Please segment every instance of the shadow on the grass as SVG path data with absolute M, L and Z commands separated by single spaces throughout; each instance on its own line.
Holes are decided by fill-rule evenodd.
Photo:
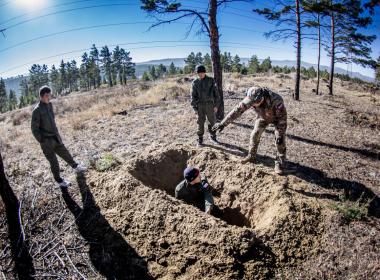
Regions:
M 327 143 L 322 142 L 306 138 L 290 134 L 286 134 L 286 137 L 293 140 L 302 142 L 318 146 L 331 148 L 347 152 L 350 152 L 376 160 L 380 160 L 380 153 L 378 152 L 373 152 L 365 149 L 361 149 L 349 147 Z M 246 124 L 234 122 L 233 124 L 237 126 L 249 129 L 253 129 L 255 127 L 254 126 Z M 265 132 L 269 133 L 274 134 L 274 131 L 266 129 Z
M 149 273 L 147 268 L 147 264 L 116 230 L 115 231 L 106 219 L 101 213 L 87 184 L 84 174 L 77 174 L 77 180 L 83 204 L 83 209 L 78 205 L 70 195 L 67 189 L 62 189 L 62 196 L 68 208 L 74 216 L 79 231 L 85 240 L 89 243 L 90 247 L 89 253 L 91 261 L 98 272 L 108 279 L 154 279 Z
M 325 189 L 338 190 L 344 190 L 345 198 L 351 201 L 357 201 L 365 203 L 368 203 L 368 215 L 380 218 L 380 198 L 370 189 L 358 182 L 337 178 L 329 178 L 323 171 L 297 163 L 288 161 L 287 164 L 287 171 L 285 171 L 285 175 L 288 173 L 308 182 L 315 184 Z M 213 148 L 239 156 L 244 156 L 248 151 L 241 147 L 231 144 L 220 142 L 220 146 L 212 146 Z M 339 196 L 330 194 L 319 194 L 303 191 L 301 191 L 302 194 L 311 197 L 327 198 L 334 200 L 339 200 Z M 270 157 L 261 155 L 257 155 L 257 162 L 269 167 L 273 167 L 274 163 L 274 159 Z

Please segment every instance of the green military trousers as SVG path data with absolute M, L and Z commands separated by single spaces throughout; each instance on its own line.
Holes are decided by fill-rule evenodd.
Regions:
M 200 138 L 203 137 L 204 131 L 204 125 L 206 121 L 206 117 L 207 118 L 208 124 L 208 130 L 211 136 L 216 134 L 210 129 L 214 126 L 215 122 L 215 118 L 214 107 L 213 103 L 205 103 L 203 104 L 198 104 L 198 121 L 197 119 L 198 126 L 198 130 L 197 134 Z
M 51 170 L 53 174 L 55 180 L 60 183 L 63 180 L 60 176 L 60 169 L 58 160 L 56 154 L 69 164 L 72 168 L 76 168 L 77 164 L 63 143 L 59 141 L 56 137 L 48 137 L 40 144 L 43 152 L 47 160 L 49 161 Z
M 277 152 L 276 161 L 281 165 L 285 164 L 286 156 L 286 133 L 287 125 L 286 114 L 285 117 L 280 119 L 274 123 L 275 131 L 275 139 L 277 148 Z M 255 123 L 254 129 L 250 135 L 249 154 L 251 157 L 255 158 L 260 140 L 261 136 L 265 129 L 269 124 L 263 118 L 258 118 Z

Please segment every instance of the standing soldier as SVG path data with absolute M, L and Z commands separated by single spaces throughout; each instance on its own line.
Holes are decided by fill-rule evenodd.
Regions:
M 202 179 L 201 176 L 200 170 L 194 167 L 187 167 L 184 171 L 184 180 L 177 185 L 175 191 L 175 198 L 180 199 L 210 214 L 213 208 L 214 204 L 211 187 L 206 179 Z
M 60 170 L 58 161 L 56 155 L 60 156 L 64 160 L 77 172 L 85 172 L 87 168 L 75 162 L 71 155 L 64 145 L 60 136 L 55 122 L 55 118 L 52 105 L 50 102 L 51 96 L 51 88 L 44 86 L 39 90 L 40 101 L 34 109 L 32 114 L 31 129 L 35 138 L 40 144 L 42 150 L 46 158 L 49 162 L 54 178 L 61 188 L 67 188 L 71 183 L 60 177 Z
M 248 155 L 242 161 L 242 163 L 255 162 L 256 155 L 261 136 L 266 127 L 270 124 L 273 124 L 275 128 L 275 135 L 277 150 L 277 154 L 275 162 L 275 173 L 282 175 L 286 157 L 286 146 L 285 142 L 287 123 L 287 114 L 283 99 L 279 94 L 275 93 L 267 88 L 255 87 L 248 88 L 247 96 L 220 122 L 214 125 L 213 131 L 222 131 L 225 126 L 226 126 L 242 115 L 248 109 L 253 108 L 257 114 L 258 117 L 255 123 L 254 129 L 251 134 Z
M 192 84 L 191 97 L 191 104 L 197 117 L 198 129 L 197 133 L 198 137 L 198 147 L 202 147 L 203 143 L 204 125 L 207 117 L 208 123 L 208 128 L 210 135 L 210 140 L 215 144 L 217 144 L 216 136 L 215 132 L 211 130 L 215 123 L 215 114 L 217 111 L 219 100 L 219 96 L 215 86 L 215 83 L 213 78 L 207 76 L 205 67 L 202 65 L 198 65 L 196 68 L 198 78 L 194 80 Z

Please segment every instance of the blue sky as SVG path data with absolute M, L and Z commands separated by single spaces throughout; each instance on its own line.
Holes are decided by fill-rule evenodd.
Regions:
M 141 10 L 139 0 L 15 0 L 0 0 L 0 30 L 6 28 L 5 37 L 0 34 L 0 76 L 4 78 L 26 73 L 33 63 L 44 63 L 50 66 L 59 63 L 61 59 L 67 60 L 76 59 L 79 63 L 81 54 L 94 43 L 99 47 L 104 45 L 113 46 L 117 44 L 130 51 L 132 58 L 136 63 L 153 59 L 183 57 L 193 51 L 209 52 L 208 39 L 205 35 L 196 35 L 197 26 L 186 39 L 185 35 L 190 19 L 184 19 L 180 22 L 158 27 L 148 31 L 150 23 L 155 20 Z M 255 53 L 261 59 L 269 56 L 273 59 L 286 60 L 295 60 L 295 50 L 291 41 L 283 42 L 275 42 L 263 36 L 263 32 L 272 30 L 274 26 L 265 21 L 262 17 L 251 12 L 253 8 L 258 7 L 270 6 L 272 1 L 255 1 L 262 4 L 242 3 L 233 3 L 223 9 L 218 18 L 221 36 L 221 52 L 227 51 L 242 57 L 249 57 Z M 316 63 L 317 54 L 315 43 L 305 40 L 302 52 L 302 60 L 311 63 Z M 344 68 L 373 77 L 373 70 L 364 68 L 354 65 L 337 65 Z M 380 34 L 380 14 L 378 9 L 374 24 L 365 31 L 369 34 Z M 207 4 L 207 0 L 182 0 L 184 6 L 203 7 Z M 374 59 L 380 55 L 380 37 L 372 45 Z M 322 53 L 321 64 L 329 66 L 329 58 Z M 68 31 L 61 34 L 52 35 L 50 34 Z M 77 8 L 84 8 L 79 10 L 73 10 Z

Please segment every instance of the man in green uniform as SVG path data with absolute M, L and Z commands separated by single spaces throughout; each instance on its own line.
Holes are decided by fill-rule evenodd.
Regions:
M 275 172 L 278 174 L 282 174 L 286 158 L 286 145 L 285 141 L 287 125 L 287 114 L 283 99 L 279 94 L 275 93 L 267 88 L 255 87 L 250 87 L 247 92 L 247 96 L 220 122 L 214 125 L 213 131 L 222 131 L 224 127 L 231 123 L 243 114 L 248 109 L 253 108 L 257 114 L 258 118 L 256 120 L 254 128 L 251 134 L 248 155 L 242 161 L 243 163 L 254 162 L 261 136 L 265 129 L 269 124 L 273 124 L 275 128 L 275 135 L 277 150 L 277 154 L 275 162 Z
M 61 188 L 69 187 L 70 183 L 67 181 L 60 177 L 60 169 L 56 154 L 59 156 L 78 172 L 82 172 L 87 171 L 85 167 L 76 163 L 69 152 L 64 145 L 60 136 L 55 122 L 55 118 L 52 105 L 50 102 L 51 96 L 51 88 L 44 86 L 39 90 L 40 100 L 34 109 L 32 114 L 31 129 L 35 138 L 40 144 L 42 150 L 46 158 L 49 162 L 54 178 Z
M 206 179 L 202 179 L 199 169 L 192 167 L 187 167 L 184 171 L 184 176 L 185 180 L 178 184 L 175 189 L 175 198 L 183 200 L 187 203 L 195 206 L 209 214 L 210 214 L 213 208 L 214 204 L 211 187 Z
M 215 84 L 214 79 L 206 75 L 206 68 L 202 65 L 198 65 L 196 68 L 198 78 L 194 80 L 192 84 L 191 95 L 191 104 L 197 117 L 198 129 L 197 133 L 198 137 L 198 147 L 203 146 L 204 125 L 207 117 L 208 123 L 208 128 L 210 135 L 210 140 L 215 144 L 217 144 L 216 135 L 211 129 L 215 123 L 215 114 L 217 111 L 219 100 L 219 96 Z

